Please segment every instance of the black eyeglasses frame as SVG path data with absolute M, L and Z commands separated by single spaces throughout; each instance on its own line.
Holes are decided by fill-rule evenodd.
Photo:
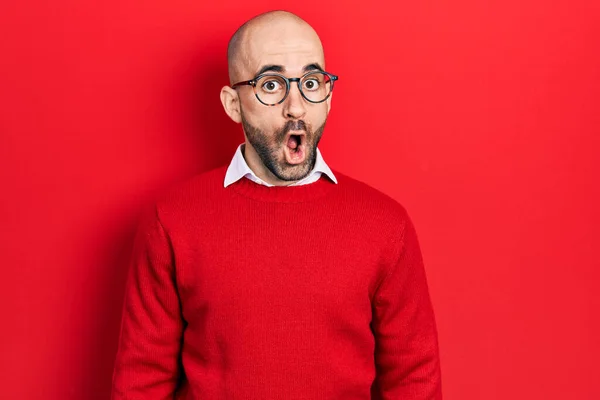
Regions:
M 284 102 L 288 96 L 291 88 L 290 82 L 297 82 L 298 89 L 304 99 L 309 102 L 314 104 L 321 103 L 328 99 L 333 91 L 334 87 L 334 82 L 338 80 L 339 76 L 320 70 L 311 70 L 304 74 L 303 76 L 294 78 L 289 78 L 277 73 L 268 72 L 259 75 L 250 80 L 238 82 L 232 85 L 234 89 L 240 86 L 247 85 L 252 86 L 255 96 L 259 102 L 266 106 L 275 106 Z M 269 104 L 262 101 L 256 92 L 256 84 L 262 77 L 270 76 L 281 77 L 286 83 L 286 93 L 282 99 L 278 102 L 273 104 Z M 302 90 L 300 83 L 305 77 L 315 73 L 321 73 L 326 75 L 330 78 L 331 86 L 329 93 L 325 98 L 319 101 L 309 100 Z

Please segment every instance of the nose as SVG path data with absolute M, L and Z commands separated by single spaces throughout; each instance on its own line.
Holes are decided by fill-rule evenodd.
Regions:
M 286 119 L 299 119 L 303 118 L 306 113 L 306 104 L 304 99 L 296 83 L 295 82 L 290 85 L 290 91 L 287 98 L 284 102 L 283 112 Z

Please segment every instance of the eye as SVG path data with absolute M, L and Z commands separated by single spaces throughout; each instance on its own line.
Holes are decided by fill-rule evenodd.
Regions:
M 306 90 L 313 91 L 318 89 L 320 84 L 319 80 L 316 78 L 309 78 L 303 82 L 303 85 Z
M 264 91 L 272 93 L 272 92 L 276 92 L 277 90 L 281 89 L 282 86 L 280 82 L 276 80 L 272 79 L 264 82 L 261 87 Z

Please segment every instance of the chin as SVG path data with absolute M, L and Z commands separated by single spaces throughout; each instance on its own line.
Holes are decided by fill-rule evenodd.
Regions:
M 288 164 L 284 156 L 280 161 L 277 166 L 276 171 L 272 171 L 277 178 L 286 181 L 297 181 L 307 177 L 310 173 L 314 165 L 311 161 L 312 157 L 307 157 L 301 164 L 293 165 Z
M 298 165 L 294 165 L 290 166 L 284 160 L 282 164 L 278 165 L 277 170 L 273 173 L 278 179 L 291 182 L 300 180 L 308 176 L 311 170 L 306 162 Z

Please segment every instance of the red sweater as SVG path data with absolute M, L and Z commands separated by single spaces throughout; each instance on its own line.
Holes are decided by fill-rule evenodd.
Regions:
M 244 178 L 224 189 L 225 166 L 202 174 L 165 195 L 140 227 L 126 289 L 120 337 L 113 378 L 112 400 L 159 400 L 168 399 L 203 400 L 380 400 L 437 400 L 442 399 L 437 332 L 416 232 L 404 208 L 390 197 L 335 170 L 338 185 L 323 176 L 313 184 L 285 187 L 266 187 Z

